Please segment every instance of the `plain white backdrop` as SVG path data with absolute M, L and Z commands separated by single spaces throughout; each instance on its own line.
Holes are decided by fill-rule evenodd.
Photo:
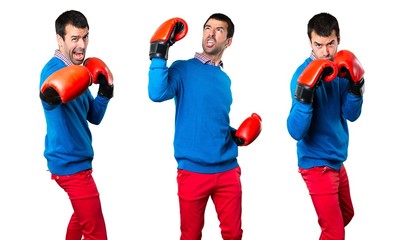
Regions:
M 91 126 L 95 154 L 93 174 L 100 192 L 109 239 L 170 240 L 179 239 L 179 215 L 176 180 L 176 163 L 173 156 L 174 102 L 154 103 L 149 100 L 147 92 L 149 60 L 148 55 L 150 37 L 160 24 L 171 17 L 183 17 L 190 27 L 186 37 L 170 48 L 168 65 L 175 60 L 191 58 L 196 51 L 201 52 L 202 27 L 210 13 L 221 12 L 227 14 L 235 24 L 233 44 L 223 54 L 225 70 L 231 78 L 234 102 L 231 111 L 231 123 L 235 128 L 254 111 L 262 117 L 263 130 L 258 139 L 249 146 L 240 148 L 239 162 L 242 169 L 243 199 L 243 227 L 245 240 L 318 240 L 320 231 L 309 195 L 297 169 L 295 142 L 289 135 L 286 128 L 286 120 L 290 107 L 289 83 L 294 71 L 310 54 L 306 27 L 309 18 L 320 12 L 329 12 L 338 18 L 341 30 L 341 43 L 338 50 L 347 49 L 355 53 L 365 68 L 366 90 L 362 115 L 356 122 L 350 124 L 350 138 L 349 157 L 346 162 L 356 214 L 346 231 L 346 240 L 394 239 L 395 191 L 395 118 L 394 41 L 396 37 L 394 26 L 396 21 L 391 2 L 380 1 L 359 3 L 337 0 L 328 2 L 287 0 L 267 2 L 253 1 L 230 1 L 188 2 L 179 0 L 131 2 L 125 1 L 39 1 L 18 0 L 0 4 L 4 14 L 0 15 L 1 34 L 0 41 L 2 78 L 0 172 L 0 239 L 31 240 L 64 240 L 65 230 L 72 210 L 66 193 L 51 180 L 43 154 L 44 149 L 45 121 L 39 98 L 39 78 L 42 67 L 52 56 L 57 47 L 54 22 L 58 15 L 67 10 L 75 9 L 85 13 L 90 25 L 90 43 L 86 55 L 99 57 L 107 63 L 114 75 L 115 93 L 103 122 L 98 126 Z M 221 240 L 219 224 L 211 201 L 208 202 L 203 240 Z M 96 95 L 95 85 L 90 90 Z

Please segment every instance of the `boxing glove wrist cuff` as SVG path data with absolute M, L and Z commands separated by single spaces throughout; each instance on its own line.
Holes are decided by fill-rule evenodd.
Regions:
M 350 81 L 350 87 L 349 92 L 350 92 L 357 96 L 362 96 L 364 92 L 365 88 L 364 90 L 364 78 L 363 78 L 358 82 L 354 82 Z
M 106 98 L 111 99 L 113 97 L 114 85 L 109 85 L 106 79 L 103 75 L 100 75 L 98 81 L 99 79 L 99 84 L 98 95 Z
M 105 84 L 100 84 L 98 92 L 98 95 L 106 98 L 111 99 L 113 96 L 113 92 L 114 88 L 112 84 L 112 86 L 107 85 L 107 83 Z
M 314 89 L 307 86 L 301 84 L 297 84 L 297 87 L 295 93 L 295 99 L 302 103 L 312 103 L 313 101 L 314 93 Z
M 154 42 L 150 43 L 150 51 L 149 55 L 151 61 L 152 58 L 162 58 L 166 60 L 168 59 L 168 56 L 169 44 L 164 42 Z
M 50 104 L 57 105 L 61 103 L 62 102 L 60 97 L 56 90 L 51 87 L 49 87 L 43 92 L 40 91 L 40 98 L 41 100 Z
M 232 129 L 231 134 L 233 140 L 237 145 L 238 146 L 239 146 L 243 145 L 245 141 L 243 139 L 236 136 L 236 130 L 233 130 Z

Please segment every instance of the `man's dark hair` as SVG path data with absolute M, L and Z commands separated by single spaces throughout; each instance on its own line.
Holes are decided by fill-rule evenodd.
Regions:
M 207 23 L 210 19 L 213 19 L 226 22 L 228 26 L 227 29 L 227 38 L 229 38 L 233 37 L 234 33 L 234 25 L 232 21 L 229 17 L 224 14 L 220 13 L 213 13 L 206 21 L 203 26 L 205 29 L 205 27 Z
M 87 19 L 81 12 L 74 10 L 69 10 L 65 12 L 64 12 L 56 19 L 55 24 L 55 29 L 57 34 L 61 36 L 64 41 L 65 33 L 65 29 L 66 25 L 70 24 L 80 29 L 87 28 L 89 29 L 89 25 Z
M 311 34 L 314 30 L 319 36 L 326 37 L 327 37 L 331 35 L 333 30 L 334 30 L 338 39 L 340 36 L 340 31 L 338 22 L 336 18 L 332 15 L 328 13 L 324 12 L 323 12 L 313 16 L 309 21 L 308 24 L 308 29 L 307 33 L 310 40 L 312 38 Z

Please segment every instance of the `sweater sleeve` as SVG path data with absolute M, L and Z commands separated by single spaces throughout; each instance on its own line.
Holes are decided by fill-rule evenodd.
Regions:
M 353 122 L 357 120 L 360 116 L 362 108 L 363 102 L 363 96 L 357 96 L 352 93 L 347 93 L 345 94 L 342 105 L 342 112 L 345 118 L 350 121 Z
M 294 98 L 294 94 L 296 89 L 297 83 L 298 78 L 305 67 L 309 63 L 307 61 L 298 68 L 294 74 L 290 83 L 290 90 L 292 103 L 291 108 L 287 120 L 287 128 L 289 133 L 293 139 L 298 140 L 302 139 L 306 135 L 308 131 L 310 126 L 313 113 L 313 109 L 312 104 L 308 103 L 302 103 L 298 101 Z
M 149 72 L 148 94 L 150 99 L 155 102 L 160 102 L 171 99 L 175 96 L 176 92 L 176 83 L 170 78 L 169 69 L 167 66 L 167 61 L 163 59 L 157 58 L 153 58 L 150 65 Z
M 307 133 L 309 129 L 311 122 L 313 110 L 312 112 L 312 104 L 310 104 L 300 103 L 295 100 L 293 100 L 292 106 L 287 119 L 287 128 L 290 135 L 293 139 L 298 140 L 302 139 Z
M 97 125 L 99 125 L 103 119 L 107 109 L 108 104 L 110 100 L 110 99 L 97 95 L 98 96 L 94 99 L 90 91 L 88 89 L 87 93 L 89 101 L 90 107 L 88 112 L 87 119 L 90 123 Z

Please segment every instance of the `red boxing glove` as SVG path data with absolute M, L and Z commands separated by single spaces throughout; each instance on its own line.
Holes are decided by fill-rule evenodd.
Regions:
M 91 57 L 86 59 L 83 64 L 89 70 L 91 74 L 93 79 L 93 83 L 97 84 L 100 83 L 101 78 L 106 81 L 108 85 L 113 85 L 113 76 L 110 70 L 104 62 L 100 59 L 95 57 Z
M 111 99 L 113 96 L 113 77 L 112 73 L 105 63 L 100 59 L 95 57 L 91 57 L 86 59 L 83 64 L 89 71 L 92 75 L 93 83 L 98 84 L 99 84 L 99 88 L 98 95 Z
M 168 53 L 169 47 L 173 45 L 175 42 L 180 40 L 185 37 L 188 31 L 188 26 L 185 20 L 176 17 L 168 20 L 161 25 L 156 31 L 152 37 L 150 41 L 150 50 L 149 54 L 150 60 L 153 58 L 162 58 L 166 60 L 168 59 Z
M 76 98 L 85 92 L 91 84 L 91 76 L 87 68 L 83 66 L 79 65 L 72 65 L 61 69 L 55 72 L 48 77 L 43 83 L 41 87 L 40 96 L 41 100 L 51 104 L 55 104 L 66 103 Z
M 322 80 L 329 82 L 333 80 L 337 75 L 337 68 L 334 62 L 326 59 L 316 59 L 311 62 L 304 70 L 301 74 L 298 79 L 297 87 L 295 93 L 295 99 L 303 103 L 313 103 L 314 92 L 316 88 L 320 85 Z
M 361 64 L 354 54 L 347 50 L 341 50 L 335 55 L 334 60 L 337 66 L 338 70 L 338 75 L 339 77 L 348 79 L 350 83 L 350 92 L 358 96 L 362 96 L 364 92 L 364 76 L 363 78 L 365 72 Z
M 238 146 L 246 146 L 253 142 L 259 135 L 261 131 L 261 118 L 258 114 L 254 113 L 251 116 L 244 120 L 240 126 L 237 130 L 235 134 L 236 139 L 238 140 L 236 142 Z

